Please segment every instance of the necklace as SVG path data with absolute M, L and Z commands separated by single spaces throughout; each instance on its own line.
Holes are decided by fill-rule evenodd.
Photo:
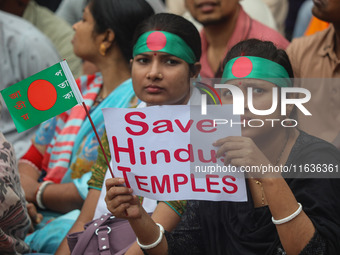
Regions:
M 260 186 L 261 190 L 261 204 L 264 205 L 265 205 L 265 203 L 264 192 L 262 183 L 260 181 L 256 180 L 256 184 L 258 184 Z
M 276 161 L 275 166 L 277 166 L 280 161 L 284 151 L 285 151 L 289 138 L 289 133 L 287 133 L 287 137 L 284 145 Z M 263 188 L 262 182 L 261 182 L 257 180 L 256 181 L 256 185 L 257 183 L 260 187 L 261 191 L 261 204 L 264 205 L 265 205 L 264 189 Z

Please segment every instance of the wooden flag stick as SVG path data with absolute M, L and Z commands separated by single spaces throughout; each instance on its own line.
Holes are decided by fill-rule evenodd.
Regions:
M 91 117 L 85 104 L 85 102 L 82 102 L 82 104 L 90 121 L 91 124 L 94 131 L 99 144 L 104 156 L 109 169 L 111 174 L 112 178 L 114 178 L 114 175 L 109 162 L 107 158 L 106 154 L 103 147 L 98 134 L 95 127 Z
M 103 147 L 98 134 L 95 127 L 91 117 L 85 104 L 85 102 L 82 102 L 82 104 L 90 121 L 90 122 L 95 133 L 97 139 L 99 143 L 101 149 L 105 158 L 107 164 L 109 168 L 112 178 L 114 178 L 114 175 L 109 162 L 107 158 L 106 154 Z M 126 209 L 125 212 L 126 216 L 128 216 L 128 213 Z

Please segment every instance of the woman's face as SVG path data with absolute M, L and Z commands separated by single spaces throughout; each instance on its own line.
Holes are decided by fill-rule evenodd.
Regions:
M 86 6 L 83 13 L 83 19 L 73 25 L 73 29 L 75 30 L 75 34 L 73 40 L 72 39 L 74 53 L 79 57 L 86 60 L 93 61 L 94 58 L 99 55 L 99 48 L 101 41 L 100 35 L 95 35 L 94 31 L 95 21 L 90 11 L 88 6 Z
M 227 83 L 233 85 L 234 85 L 241 89 L 243 93 L 244 97 L 244 115 L 241 115 L 242 136 L 249 137 L 253 139 L 260 138 L 272 132 L 276 132 L 282 127 L 281 122 L 286 116 L 281 116 L 280 101 L 279 94 L 280 96 L 280 91 L 278 87 L 272 83 L 266 81 L 254 79 L 241 79 L 239 80 L 234 80 Z M 262 116 L 253 114 L 249 109 L 248 100 L 248 88 L 252 88 L 253 92 L 252 91 L 253 107 L 257 110 L 267 110 L 272 108 L 273 102 L 273 88 L 278 88 L 278 94 L 277 92 L 278 101 L 277 99 L 278 104 L 275 111 L 271 114 Z M 221 89 L 221 99 L 223 104 L 233 104 L 233 96 L 228 89 Z M 272 122 L 271 119 L 281 120 Z M 254 126 L 260 126 L 264 123 L 262 127 L 251 127 Z
M 167 53 L 159 52 L 146 52 L 136 56 L 131 60 L 132 68 L 132 78 L 134 90 L 138 98 L 150 105 L 176 105 L 185 104 L 189 101 L 190 95 L 190 79 L 189 64 L 183 60 Z

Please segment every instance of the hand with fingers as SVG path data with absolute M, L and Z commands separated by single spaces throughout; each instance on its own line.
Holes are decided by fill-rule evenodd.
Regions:
M 27 203 L 26 205 L 28 214 L 30 217 L 31 221 L 31 225 L 29 230 L 29 234 L 30 233 L 34 232 L 35 228 L 34 226 L 38 224 L 42 221 L 43 217 L 44 216 L 40 213 L 38 213 L 36 208 L 34 204 L 32 203 Z
M 247 137 L 235 136 L 230 136 L 225 138 L 220 139 L 213 143 L 214 146 L 219 147 L 216 154 L 216 158 L 224 157 L 224 165 L 229 165 L 230 164 L 237 167 L 246 166 L 260 166 L 273 164 L 269 160 L 264 154 L 258 147 L 251 138 Z M 249 177 L 258 177 L 261 175 L 249 173 L 248 174 Z
M 220 157 L 224 156 L 224 164 L 226 165 L 231 164 L 235 166 L 248 166 L 266 164 L 270 164 L 270 162 L 260 149 L 256 145 L 251 138 L 238 136 L 230 136 L 225 138 L 220 139 L 213 143 L 213 145 L 219 148 L 217 152 L 216 157 Z
M 133 191 L 132 189 L 124 186 L 125 180 L 121 178 L 112 178 L 107 180 L 106 181 L 106 188 L 107 192 L 106 194 L 105 201 L 107 205 L 108 210 L 115 216 L 119 218 L 132 219 L 136 219 L 141 217 L 143 208 L 142 207 L 137 196 L 136 195 L 132 195 Z

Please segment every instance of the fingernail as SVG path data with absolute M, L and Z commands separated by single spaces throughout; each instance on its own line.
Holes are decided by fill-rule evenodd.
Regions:
M 117 180 L 120 182 L 118 183 L 122 183 L 121 184 L 125 182 L 125 180 L 121 178 L 122 179 Z

